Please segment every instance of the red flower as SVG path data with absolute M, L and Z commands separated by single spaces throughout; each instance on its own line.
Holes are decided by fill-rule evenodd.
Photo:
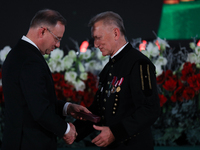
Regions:
M 56 74 L 52 74 L 52 75 L 54 82 L 58 82 L 61 78 L 61 74 L 59 73 L 54 73 Z
M 195 64 L 194 63 L 186 62 L 183 67 L 182 72 L 181 70 L 182 74 L 181 78 L 183 81 L 187 81 L 188 77 L 190 77 L 194 75 L 195 75 L 196 68 L 195 70 Z
M 170 79 L 166 81 L 165 82 L 163 86 L 163 88 L 167 90 L 168 91 L 174 91 L 175 90 L 177 85 L 177 81 L 172 78 L 168 78 Z
M 195 91 L 199 91 L 200 89 L 200 74 L 199 74 L 192 76 L 187 79 L 187 81 L 190 87 L 192 87 Z
M 183 92 L 183 97 L 187 100 L 193 99 L 195 95 L 195 90 L 194 89 L 190 87 L 186 87 Z
M 160 107 L 161 107 L 167 102 L 167 98 L 163 95 L 159 94 L 158 97 L 159 95 L 160 103 Z
M 156 78 L 157 82 L 157 84 L 163 84 L 165 80 L 165 72 L 163 71 L 161 75 L 160 75 Z
M 174 93 L 171 97 L 171 101 L 174 102 L 176 102 L 178 100 L 179 101 L 183 101 L 183 99 L 182 94 L 184 90 L 184 86 L 179 86 L 174 92 Z

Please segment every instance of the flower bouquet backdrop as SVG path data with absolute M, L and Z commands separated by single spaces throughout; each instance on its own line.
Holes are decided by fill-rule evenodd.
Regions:
M 168 145 L 181 145 L 185 144 L 190 145 L 200 145 L 200 66 L 200 43 L 195 40 L 189 44 L 190 48 L 181 47 L 177 49 L 170 47 L 170 45 L 164 40 L 158 38 L 153 41 L 146 41 L 139 38 L 137 39 L 133 39 L 130 43 L 148 57 L 149 57 L 156 67 L 157 83 L 161 109 L 161 115 L 152 127 L 155 145 L 159 146 Z M 91 105 L 98 86 L 98 75 L 108 61 L 109 57 L 103 57 L 99 49 L 93 47 L 89 47 L 86 52 L 81 52 L 77 43 L 76 42 L 75 50 L 68 51 L 67 53 L 60 49 L 56 49 L 49 55 L 44 56 L 49 66 L 52 73 L 55 88 L 58 99 L 74 103 L 80 104 L 87 107 Z M 4 102 L 1 78 L 1 69 L 0 72 L 0 140 L 1 142 L 4 125 Z M 77 147 L 88 146 L 93 135 L 92 135 L 79 143 L 74 143 L 71 147 Z M 0 61 L 2 65 L 8 52 L 10 51 L 11 47 L 7 46 L 0 51 Z M 60 138 L 58 141 L 58 147 L 68 147 Z M 66 121 L 71 121 L 72 118 L 68 117 Z

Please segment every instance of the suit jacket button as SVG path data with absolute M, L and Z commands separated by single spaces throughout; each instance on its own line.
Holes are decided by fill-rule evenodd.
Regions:
M 115 111 L 113 111 L 113 114 L 115 114 Z

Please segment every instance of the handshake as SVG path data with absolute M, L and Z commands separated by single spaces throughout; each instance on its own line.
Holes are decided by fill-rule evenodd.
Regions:
M 96 123 L 100 121 L 100 117 L 93 114 L 86 108 L 80 105 L 74 104 L 72 104 L 70 103 L 67 108 L 67 114 L 70 115 L 76 119 L 84 120 L 88 120 L 93 122 Z M 75 126 L 71 123 L 68 123 L 68 128 L 70 125 L 70 129 L 68 133 L 66 134 L 64 134 L 63 138 L 67 145 L 68 144 L 72 144 L 76 138 L 77 134 Z
M 76 119 L 84 120 L 88 120 L 93 122 L 96 123 L 100 121 L 100 117 L 97 116 L 93 114 L 86 108 L 82 106 L 75 104 L 69 104 L 67 108 L 67 114 L 70 115 Z M 95 137 L 91 142 L 95 144 L 96 146 L 101 147 L 105 147 L 112 143 L 115 139 L 115 138 L 109 127 L 105 126 L 99 126 L 93 125 L 93 128 L 96 130 L 100 131 L 100 134 Z M 63 137 L 63 138 L 67 145 L 68 144 L 72 144 L 76 138 L 78 134 L 77 134 L 75 126 L 71 123 L 69 123 L 70 129 L 70 131 L 66 134 Z

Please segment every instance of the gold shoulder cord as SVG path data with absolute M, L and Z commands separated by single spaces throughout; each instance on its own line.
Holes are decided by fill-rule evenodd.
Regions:
M 147 68 L 147 70 L 149 82 L 149 88 L 152 89 L 150 76 L 149 65 L 148 63 Z
M 140 65 L 140 72 L 141 78 L 142 90 L 144 90 L 144 82 L 142 69 L 142 65 Z

